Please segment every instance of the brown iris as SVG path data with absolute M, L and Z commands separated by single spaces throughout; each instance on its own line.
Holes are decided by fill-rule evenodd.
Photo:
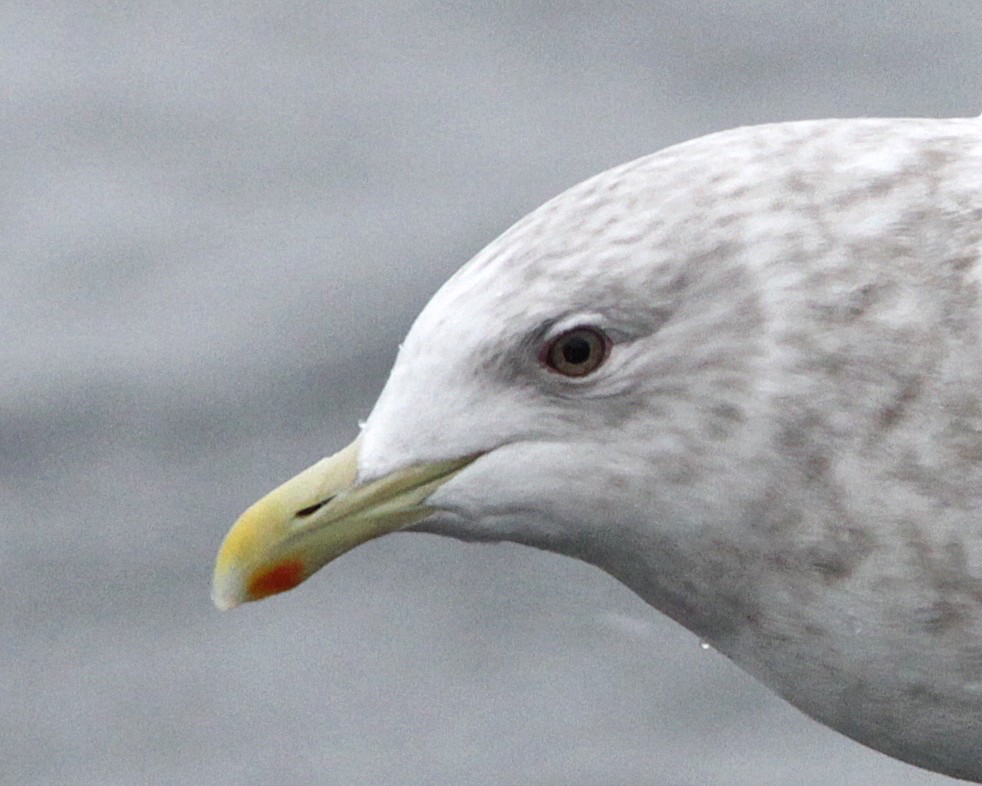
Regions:
M 552 370 L 565 376 L 574 377 L 586 376 L 596 370 L 606 359 L 610 342 L 607 336 L 601 331 L 593 327 L 581 326 L 566 331 L 553 339 L 544 347 L 540 360 Z

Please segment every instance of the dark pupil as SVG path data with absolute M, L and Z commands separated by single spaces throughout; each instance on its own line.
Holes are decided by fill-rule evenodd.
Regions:
M 562 348 L 562 354 L 565 361 L 571 365 L 579 365 L 584 363 L 590 358 L 591 352 L 591 343 L 582 337 L 572 337 L 565 342 Z

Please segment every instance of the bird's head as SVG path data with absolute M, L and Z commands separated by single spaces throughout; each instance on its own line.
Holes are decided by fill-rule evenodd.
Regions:
M 610 552 L 645 548 L 654 537 L 667 560 L 685 531 L 719 519 L 742 488 L 755 445 L 756 367 L 762 353 L 762 318 L 756 290 L 731 229 L 693 208 L 693 201 L 729 184 L 713 177 L 710 156 L 673 157 L 664 153 L 610 171 L 569 190 L 519 222 L 450 279 L 420 314 L 403 344 L 388 381 L 357 440 L 299 474 L 250 507 L 229 532 L 218 555 L 213 588 L 214 602 L 223 609 L 294 587 L 332 559 L 371 538 L 409 528 L 480 540 L 512 540 L 572 555 L 601 565 L 624 557 Z

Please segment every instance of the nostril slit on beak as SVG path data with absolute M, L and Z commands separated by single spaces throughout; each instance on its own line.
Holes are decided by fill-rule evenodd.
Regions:
M 324 500 L 304 508 L 297 511 L 295 515 L 296 518 L 306 518 L 313 514 L 323 507 L 334 498 L 333 496 Z

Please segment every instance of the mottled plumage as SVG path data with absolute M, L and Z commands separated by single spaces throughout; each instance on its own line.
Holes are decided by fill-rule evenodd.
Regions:
M 477 457 L 429 493 L 424 514 L 402 526 L 475 540 L 511 540 L 577 557 L 604 569 L 816 719 L 876 749 L 919 766 L 982 783 L 982 258 L 982 120 L 887 120 L 800 122 L 739 129 L 694 140 L 603 173 L 555 198 L 507 231 L 446 283 L 416 321 L 359 441 L 357 487 L 396 476 L 407 467 Z M 589 377 L 568 379 L 541 367 L 539 346 L 560 329 L 585 324 L 600 326 L 614 341 L 608 361 Z M 244 597 L 222 589 L 228 605 Z

